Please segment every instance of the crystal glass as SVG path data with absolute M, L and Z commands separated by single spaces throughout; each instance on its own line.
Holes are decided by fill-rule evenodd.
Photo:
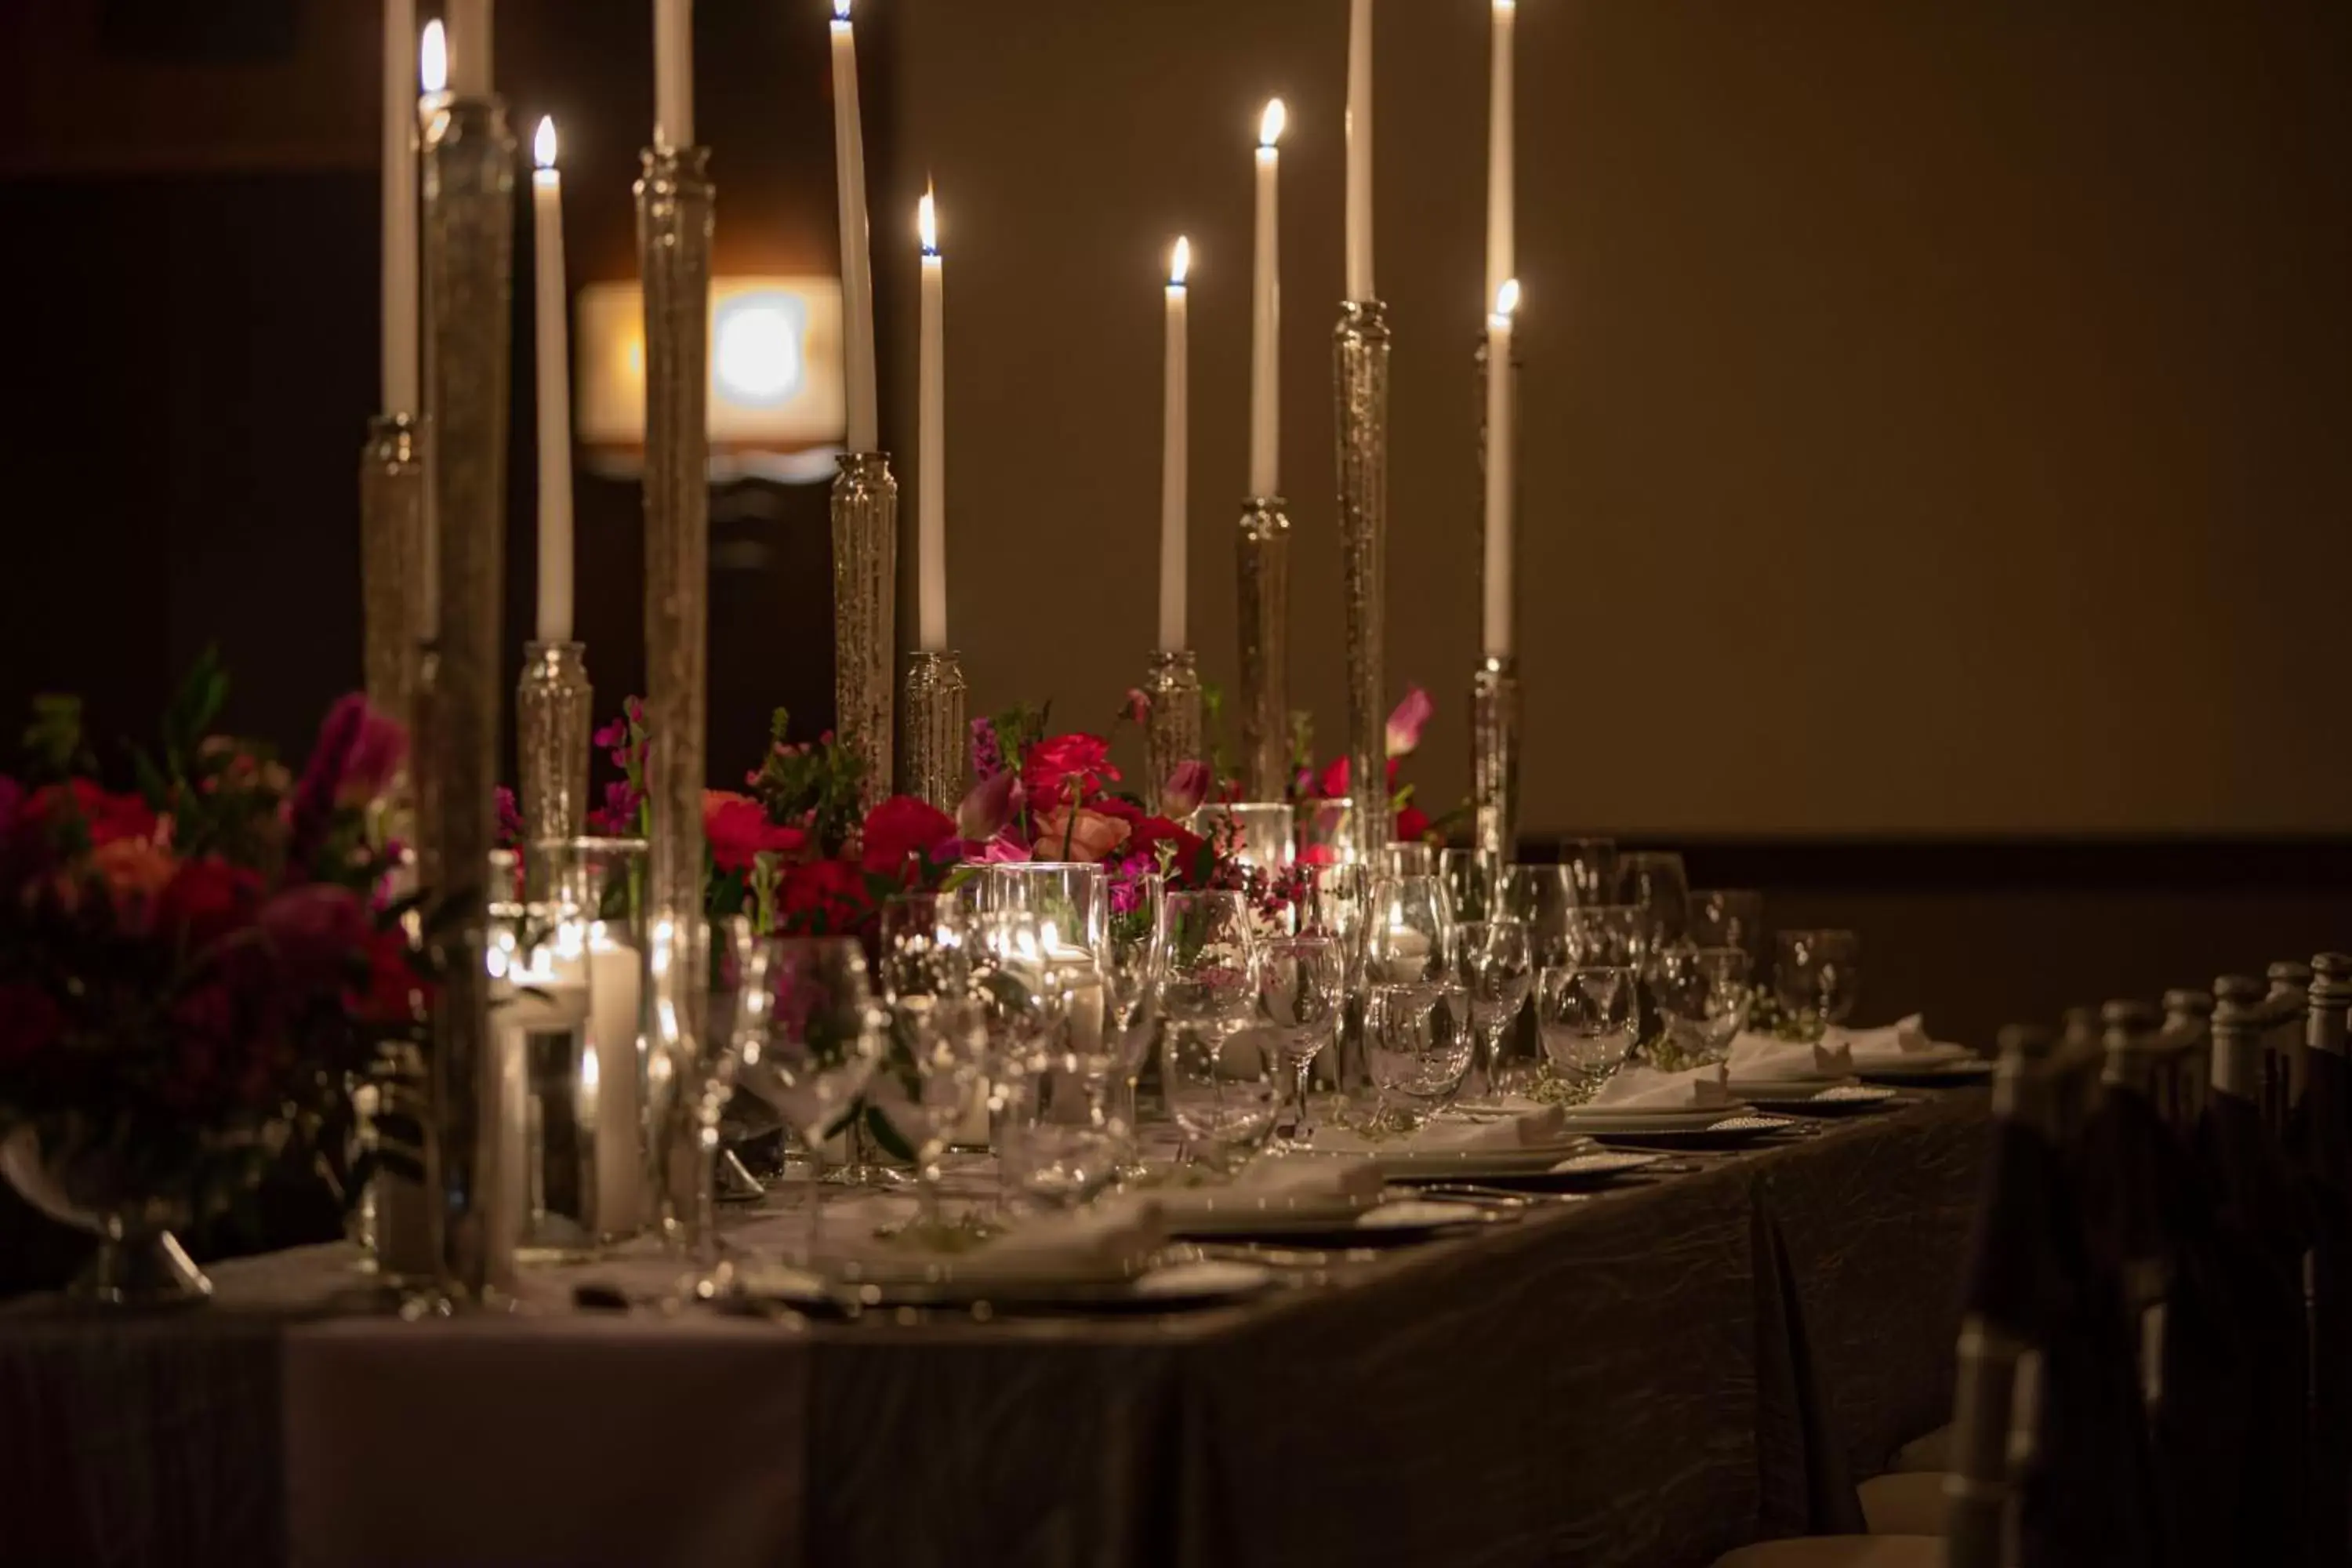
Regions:
M 1234 1152 L 1255 1148 L 1271 1127 L 1282 1075 L 1263 1035 L 1252 1028 L 1257 1011 L 1257 942 L 1244 896 L 1231 891 L 1171 891 L 1165 896 L 1165 952 L 1160 1005 L 1165 1025 L 1162 1039 L 1162 1084 L 1171 1116 L 1186 1138 L 1188 1152 L 1221 1165 Z
M 1307 1142 L 1312 1133 L 1307 1098 L 1308 1078 L 1316 1058 L 1335 1040 L 1343 1009 L 1347 969 L 1342 943 L 1331 935 L 1308 934 L 1275 937 L 1262 943 L 1258 958 L 1258 1016 L 1292 1077 L 1292 1142 Z
M 1539 976 L 1537 990 L 1538 1027 L 1545 1056 L 1570 1104 L 1588 1101 L 1625 1060 L 1635 1041 L 1638 1014 L 1634 970 L 1626 964 L 1549 967 Z
M 1028 861 L 983 866 L 977 882 L 980 909 L 988 912 L 1024 911 L 1035 917 L 1047 951 L 1065 949 L 1093 957 L 1099 963 L 1105 957 L 1111 914 L 1108 885 L 1102 866 L 1093 862 Z
M 877 946 L 879 991 L 886 1001 L 894 1003 L 904 996 L 959 996 L 968 994 L 972 983 L 977 932 L 973 915 L 968 904 L 954 894 L 914 890 L 891 896 L 879 912 Z
M 1457 969 L 1469 1010 L 1469 1020 L 1479 1048 L 1476 1061 L 1485 1083 L 1478 1103 L 1498 1105 L 1505 1096 L 1524 1091 L 1532 1081 L 1535 1063 L 1512 1058 L 1507 1047 L 1530 992 L 1535 973 L 1528 928 L 1517 920 L 1467 921 L 1456 928 Z
M 1472 1060 L 1475 1037 L 1470 1026 L 1466 993 L 1447 977 L 1416 984 L 1375 984 L 1368 999 L 1367 1055 L 1381 1103 L 1376 1128 L 1416 1128 L 1453 1103 Z
M 1435 876 L 1440 870 L 1437 847 L 1423 842 L 1393 842 L 1383 847 L 1378 869 L 1383 874 L 1393 877 Z
M 650 1065 L 666 1079 L 692 1138 L 693 1207 L 688 1237 L 701 1276 L 695 1288 L 708 1295 L 719 1265 L 716 1202 L 722 1118 L 746 1063 L 761 1048 L 753 1025 L 760 1015 L 760 1003 L 749 994 L 759 956 L 749 921 L 739 918 L 705 923 L 686 941 L 676 921 L 656 917 L 648 927 L 648 987 L 656 1012 L 650 1034 L 657 1048 Z M 704 1026 L 698 1039 L 684 1040 L 668 1021 L 677 1016 L 675 999 L 689 983 L 677 972 L 680 952 L 697 952 L 705 965 L 701 977 Z M 656 1176 L 661 1175 L 665 1151 L 656 1151 Z
M 1303 934 L 1330 935 L 1339 941 L 1345 970 L 1342 1012 L 1336 1051 L 1320 1059 L 1319 1076 L 1339 1090 L 1347 1108 L 1370 1108 L 1372 1088 L 1363 1057 L 1363 996 L 1366 971 L 1367 930 L 1376 878 L 1370 868 L 1359 863 L 1304 867 L 1297 907 L 1297 930 Z
M 1450 848 L 1440 851 L 1440 874 L 1453 901 L 1453 911 L 1457 921 L 1486 920 L 1503 912 L 1500 906 L 1502 866 L 1480 850 Z
M 1620 860 L 1620 885 L 1622 900 L 1641 910 L 1641 926 L 1645 955 L 1685 939 L 1689 925 L 1689 897 L 1682 856 L 1669 852 L 1643 852 L 1623 855 Z
M 1746 1026 L 1753 998 L 1748 954 L 1738 947 L 1683 947 L 1661 954 L 1652 987 L 1665 1025 L 1659 1066 L 1676 1070 L 1727 1058 L 1734 1037 Z
M 1165 962 L 1165 879 L 1154 872 L 1134 879 L 1125 894 L 1113 885 L 1114 911 L 1105 991 L 1106 1024 L 1115 1060 L 1113 1119 L 1131 1136 L 1139 1122 L 1138 1089 L 1157 1023 L 1158 996 Z
M 1570 916 L 1580 907 L 1570 868 L 1563 865 L 1516 864 L 1506 867 L 1501 879 L 1497 915 L 1517 921 L 1526 926 L 1537 966 L 1545 968 L 1570 961 Z
M 941 1221 L 940 1201 L 940 1161 L 962 1131 L 985 1112 L 990 1092 L 990 1052 L 986 1016 L 980 998 L 968 990 L 961 993 L 903 993 L 889 1004 L 893 1056 L 902 1056 L 911 1068 L 911 1085 L 887 1073 L 897 1091 L 881 1101 L 894 1126 L 907 1135 L 914 1151 L 922 1207 L 920 1219 L 907 1234 L 918 1241 L 953 1241 L 960 1233 Z
M 1375 886 L 1366 938 L 1368 982 L 1374 985 L 1445 984 L 1451 979 L 1454 924 L 1449 898 L 1441 880 L 1433 875 L 1384 876 Z
M 755 938 L 750 942 L 741 998 L 742 1086 L 776 1110 L 805 1144 L 813 1163 L 801 1263 L 813 1264 L 818 1249 L 825 1143 L 856 1115 L 861 1097 L 885 1056 L 889 1021 L 873 994 L 862 949 L 856 939 L 839 935 Z
M 1293 809 L 1287 802 L 1215 803 L 1201 805 L 1191 818 L 1192 830 L 1223 847 L 1229 846 L 1234 856 L 1244 865 L 1258 870 L 1274 871 L 1291 865 L 1295 855 L 1295 825 Z
M 1753 961 L 1761 955 L 1763 895 L 1755 889 L 1694 889 L 1690 894 L 1690 920 L 1688 936 L 1699 948 L 1733 947 L 1744 950 Z
M 1579 906 L 1568 917 L 1567 956 L 1569 966 L 1634 966 L 1640 962 L 1642 952 L 1640 911 L 1629 903 Z
M 1357 858 L 1351 838 L 1353 803 L 1349 796 L 1304 799 L 1297 804 L 1297 863 L 1312 866 L 1351 863 Z
M 495 1256 L 530 1262 L 577 1260 L 593 1256 L 593 1172 L 583 1159 L 592 1142 L 580 1124 L 597 1067 L 587 1038 L 591 1012 L 590 967 L 585 924 L 576 908 L 562 902 L 493 900 L 488 907 L 490 1040 L 500 1084 L 488 1211 L 488 1241 Z
M 1580 905 L 1604 904 L 1618 901 L 1619 854 L 1615 841 L 1606 838 L 1573 838 L 1561 841 L 1557 859 L 1569 879 L 1573 901 Z
M 1805 1038 L 1819 1039 L 1828 1026 L 1840 1023 L 1851 1015 L 1859 991 L 1859 940 L 1853 931 L 1842 930 L 1794 930 L 1779 932 L 1774 983 L 1775 994 L 1784 1016 L 1795 1022 Z

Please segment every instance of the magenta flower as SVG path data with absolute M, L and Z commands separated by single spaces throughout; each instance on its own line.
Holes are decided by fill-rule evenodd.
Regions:
M 1192 759 L 1181 763 L 1172 770 L 1162 789 L 1162 814 L 1172 819 L 1181 819 L 1196 809 L 1206 797 L 1213 783 L 1210 766 L 1203 761 Z
M 362 805 L 380 796 L 394 776 L 407 750 L 407 738 L 403 726 L 372 708 L 363 694 L 354 692 L 339 699 L 322 721 L 319 739 L 287 807 L 289 854 L 299 862 L 305 861 L 324 837 L 336 809 Z
M 1132 723 L 1140 726 L 1148 722 L 1151 703 L 1149 695 L 1139 688 L 1131 688 L 1127 692 L 1123 709 L 1124 716 Z
M 601 837 L 636 837 L 640 829 L 640 810 L 644 797 L 640 790 L 626 780 L 607 782 L 604 804 L 588 814 L 588 825 L 592 833 Z
M 1000 833 L 1012 819 L 1016 810 L 1015 795 L 1020 782 L 1017 774 L 1004 769 L 978 782 L 960 804 L 957 816 L 958 833 L 969 840 L 986 840 Z
M 970 723 L 970 745 L 974 778 L 985 783 L 1005 770 L 1001 746 L 992 724 L 987 718 L 975 718 Z
M 977 858 L 983 864 L 1026 862 L 1030 857 L 1028 847 L 1022 845 L 1010 832 L 1002 832 L 987 840 Z
M 366 941 L 373 926 L 363 901 L 351 889 L 331 884 L 309 884 L 286 890 L 261 906 L 257 921 L 265 943 L 289 973 L 304 976 L 332 975 Z
M 1392 758 L 1410 754 L 1417 748 L 1424 726 L 1433 712 L 1433 703 L 1424 689 L 1413 685 L 1389 716 L 1386 726 L 1386 754 Z
M 519 847 L 522 841 L 525 827 L 515 795 L 510 788 L 501 784 L 494 787 L 494 805 L 497 826 L 497 839 L 499 847 L 513 848 Z

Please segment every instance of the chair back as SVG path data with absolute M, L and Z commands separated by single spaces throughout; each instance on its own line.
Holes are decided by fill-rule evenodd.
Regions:
M 2159 1037 L 2159 1051 L 2163 1059 L 2156 1100 L 2167 1121 L 2185 1133 L 2195 1125 L 2203 1107 L 2210 1068 L 2211 1023 L 2216 997 L 2207 990 L 2182 988 L 2166 992 L 2163 1004 L 2164 1016 Z
M 2264 1113 L 2266 1122 L 2282 1136 L 2286 1131 L 2293 1104 L 2297 1100 L 2305 1040 L 2308 987 L 2314 976 L 2310 966 L 2299 961 L 2283 961 L 2272 963 L 2267 972 L 2270 988 L 2266 1003 Z

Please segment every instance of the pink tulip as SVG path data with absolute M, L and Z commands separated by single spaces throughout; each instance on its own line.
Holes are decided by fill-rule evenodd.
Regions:
M 1211 769 L 1205 762 L 1195 759 L 1181 763 L 1171 771 L 1162 789 L 1161 811 L 1163 815 L 1175 819 L 1185 817 L 1197 808 L 1206 797 L 1213 782 Z
M 1418 747 L 1423 730 L 1433 711 L 1433 703 L 1423 688 L 1412 687 L 1389 717 L 1386 727 L 1386 754 L 1392 758 L 1410 754 Z

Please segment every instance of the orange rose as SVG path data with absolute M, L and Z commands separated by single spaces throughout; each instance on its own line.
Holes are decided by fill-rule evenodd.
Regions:
M 1100 861 L 1126 841 L 1132 831 L 1130 823 L 1095 810 L 1059 808 L 1037 816 L 1031 858 L 1035 860 Z

